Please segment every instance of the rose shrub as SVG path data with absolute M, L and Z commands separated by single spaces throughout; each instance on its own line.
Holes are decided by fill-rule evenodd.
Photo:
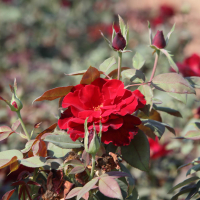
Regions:
M 84 123 L 87 117 L 88 119 L 88 129 L 89 131 L 93 129 L 93 123 L 94 123 L 96 130 L 99 131 L 99 123 L 102 122 L 102 137 L 101 139 L 103 143 L 108 144 L 111 142 L 117 146 L 121 146 L 128 145 L 138 131 L 138 127 L 136 127 L 142 123 L 139 118 L 132 115 L 137 109 L 144 107 L 146 101 L 143 95 L 139 90 L 132 91 L 124 89 L 124 85 L 122 81 L 118 80 L 109 80 L 101 78 L 98 78 L 89 85 L 80 84 L 73 87 L 71 92 L 65 96 L 62 102 L 62 107 L 67 108 L 61 115 L 60 119 L 58 120 L 58 124 L 61 129 L 67 130 L 68 133 L 73 141 L 76 141 L 79 137 L 84 138 Z

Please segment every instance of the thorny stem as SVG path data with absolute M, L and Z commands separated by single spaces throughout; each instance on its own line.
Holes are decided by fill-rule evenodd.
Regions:
M 122 53 L 120 52 L 118 52 L 118 80 L 120 80 L 121 72 L 122 56 Z
M 95 154 L 92 154 L 92 168 L 91 168 L 90 181 L 92 179 L 94 175 L 95 161 Z
M 28 140 L 30 140 L 31 139 L 29 133 L 27 131 L 24 123 L 21 116 L 20 111 L 17 111 L 17 114 L 19 118 L 21 125 L 26 135 Z
M 159 52 L 156 52 L 155 61 L 154 60 L 154 65 L 150 79 L 148 85 L 150 86 L 153 78 L 155 74 L 156 69 L 158 61 L 159 54 L 157 53 Z

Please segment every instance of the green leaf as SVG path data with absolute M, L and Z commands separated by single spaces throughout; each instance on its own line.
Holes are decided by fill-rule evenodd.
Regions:
M 77 200 L 79 200 L 82 196 L 93 188 L 94 185 L 95 187 L 95 185 L 98 181 L 100 179 L 97 178 L 95 178 L 93 179 L 84 185 L 82 188 L 79 192 L 77 196 Z
M 121 170 L 122 171 L 127 173 L 131 176 L 125 177 L 128 184 L 127 191 L 127 197 L 129 197 L 132 193 L 133 190 L 135 186 L 135 181 L 132 176 L 129 170 L 121 163 L 119 163 Z
M 193 185 L 194 186 L 186 186 L 182 188 L 181 189 L 180 191 L 171 198 L 171 200 L 177 200 L 180 195 L 181 195 L 189 192 L 193 189 L 197 187 Z
M 171 115 L 178 117 L 182 117 L 181 113 L 177 110 L 170 108 L 166 107 L 162 107 L 154 105 L 155 106 L 153 106 L 156 110 L 165 112 Z
M 187 94 L 183 94 L 173 93 L 167 93 L 167 94 L 181 102 L 185 104 L 187 103 Z
M 109 67 L 112 67 L 115 63 L 116 65 L 116 59 L 113 57 L 109 57 L 111 58 L 106 59 L 99 67 L 100 70 L 104 72 L 105 72 L 111 68 Z
M 20 164 L 21 164 L 28 167 L 35 168 L 41 167 L 45 165 L 46 159 L 44 157 L 34 156 L 35 157 L 31 157 L 26 159 L 22 159 L 20 160 Z
M 112 178 L 108 176 L 109 177 L 101 177 L 99 181 L 99 191 L 103 194 L 108 197 L 115 198 L 123 200 L 122 194 L 119 186 L 117 182 L 117 181 Z
M 132 60 L 133 62 L 133 66 L 134 68 L 139 70 L 140 69 L 141 69 L 145 62 L 144 58 L 143 57 L 140 53 L 136 52 L 136 53 L 133 58 Z
M 124 38 L 126 37 L 126 26 L 123 20 L 119 14 L 118 16 L 119 20 L 119 24 L 121 32 Z
M 175 190 L 188 184 L 190 184 L 190 183 L 195 181 L 199 179 L 199 177 L 191 177 L 187 179 L 173 187 L 168 193 L 171 193 Z
M 128 163 L 132 166 L 137 168 L 143 171 L 147 171 L 149 170 L 149 166 L 150 152 L 149 143 L 146 136 L 143 132 L 139 130 L 137 134 L 135 135 L 130 144 L 130 145 L 121 147 L 122 158 Z
M 76 142 L 75 140 L 75 142 L 71 140 L 70 136 L 67 134 L 63 135 L 49 135 L 45 137 L 44 141 L 53 143 L 55 145 L 59 147 L 64 149 L 79 148 L 83 146 L 83 144 L 77 140 Z
M 114 24 L 113 22 L 112 31 L 112 43 L 113 41 L 113 40 L 116 34 L 116 32 L 114 28 Z
M 184 137 L 186 139 L 196 140 L 200 140 L 200 130 L 196 131 L 192 130 L 193 131 L 189 131 Z
M 0 169 L 10 165 L 11 164 L 17 160 L 21 159 L 23 158 L 23 154 L 18 150 L 6 150 L 8 151 L 4 151 L 0 152 Z
M 127 69 L 122 72 L 122 77 L 125 78 L 129 79 L 131 82 L 138 83 L 143 83 L 145 80 L 145 76 L 140 70 L 132 69 Z
M 192 87 L 196 88 L 200 88 L 200 77 L 192 76 L 190 77 L 186 77 L 186 80 L 190 81 L 189 82 L 192 86 Z
M 104 35 L 100 30 L 100 32 L 101 34 L 104 39 L 112 50 L 114 50 L 111 43 Z
M 172 55 L 169 54 L 167 50 L 163 49 L 160 49 L 160 50 L 164 55 L 165 53 L 165 57 L 166 56 L 171 67 L 178 73 L 179 73 L 179 70 L 176 64 L 171 57 Z
M 166 40 L 166 47 L 168 43 L 171 35 L 175 28 L 175 24 L 174 24 L 171 30 L 167 35 Z
M 175 134 L 175 133 L 174 129 L 167 124 L 157 121 L 149 119 L 141 119 L 143 125 L 149 127 L 154 133 L 156 135 L 160 138 L 161 138 L 165 131 L 165 127 L 171 132 L 174 134 Z
M 145 76 L 140 70 L 132 69 L 127 69 L 123 71 L 122 72 L 122 77 L 125 78 L 129 79 L 131 82 L 138 83 L 143 83 L 145 80 Z
M 48 143 L 47 152 L 48 152 L 48 156 L 52 157 L 59 158 L 66 156 L 66 154 L 70 152 L 72 150 L 70 149 L 64 149 L 57 146 L 52 143 Z
M 150 105 L 150 111 L 151 109 L 153 104 L 152 100 L 153 96 L 153 92 L 150 86 L 146 85 L 142 85 L 137 89 L 140 90 L 141 93 L 145 96 L 146 104 L 146 105 Z
M 7 126 L 1 126 L 0 129 L 0 141 L 1 141 L 7 138 L 13 133 L 15 132 L 9 127 Z
M 194 94 L 196 93 L 194 89 L 190 85 L 182 76 L 176 73 L 164 73 L 166 74 L 161 74 L 154 77 L 152 81 L 152 84 L 156 89 L 167 92 L 183 94 Z
M 186 176 L 190 175 L 194 173 L 195 173 L 200 170 L 200 164 L 196 164 L 198 165 L 195 165 L 187 171 Z

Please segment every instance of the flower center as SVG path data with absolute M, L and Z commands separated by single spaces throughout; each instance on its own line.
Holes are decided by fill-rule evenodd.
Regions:
M 94 111 L 101 111 L 101 109 L 99 108 L 103 107 L 103 104 L 99 105 L 97 107 L 93 107 Z

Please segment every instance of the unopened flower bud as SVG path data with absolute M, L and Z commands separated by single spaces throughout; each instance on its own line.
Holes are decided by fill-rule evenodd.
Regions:
M 123 50 L 126 46 L 126 41 L 122 34 L 121 35 L 121 31 L 120 31 L 118 32 L 117 32 L 112 42 L 112 47 L 116 50 Z
M 157 32 L 153 40 L 152 45 L 153 45 L 158 48 L 161 49 L 165 48 L 166 44 L 165 37 L 164 39 L 163 31 L 157 31 Z
M 85 121 L 85 132 L 84 143 L 85 151 L 90 154 L 96 154 L 98 151 L 100 147 L 101 141 L 101 132 L 100 130 L 99 136 L 96 132 L 95 126 L 93 124 L 93 130 L 92 128 L 89 132 L 87 126 L 87 118 Z
M 13 94 L 12 98 L 11 103 L 12 106 L 10 106 L 11 110 L 17 112 L 15 111 L 20 111 L 23 107 L 23 105 L 19 98 L 15 95 Z

